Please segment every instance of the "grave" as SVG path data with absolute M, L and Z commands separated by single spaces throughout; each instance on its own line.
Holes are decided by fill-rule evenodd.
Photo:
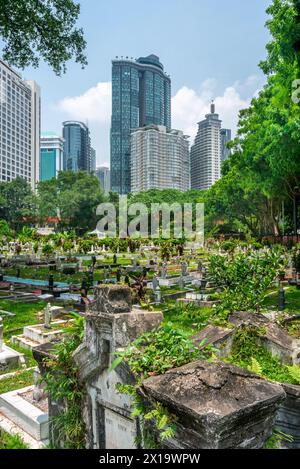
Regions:
M 0 372 L 5 371 L 16 367 L 21 364 L 25 363 L 24 355 L 7 346 L 3 341 L 3 321 L 1 316 L 0 319 Z
M 110 369 L 116 352 L 122 350 L 138 336 L 159 326 L 162 320 L 162 313 L 147 311 L 132 306 L 131 292 L 129 287 L 118 285 L 100 285 L 95 288 L 95 301 L 90 305 L 86 314 L 85 333 L 84 341 L 73 354 L 74 360 L 79 369 L 79 378 L 84 384 L 87 392 L 83 413 L 87 431 L 87 448 L 135 448 L 135 438 L 139 432 L 139 422 L 131 416 L 130 397 L 117 392 L 116 387 L 117 383 L 129 384 L 134 382 L 134 377 L 126 364 L 122 363 L 113 370 Z M 43 358 L 49 354 L 50 344 L 45 344 L 34 349 L 34 356 L 38 361 L 40 370 L 44 373 L 43 364 Z M 50 395 L 49 400 L 49 416 L 55 415 L 63 409 L 63 404 L 52 401 Z M 58 445 L 63 446 L 63 442 L 59 441 Z M 55 434 L 51 437 L 55 440 Z
M 34 402 L 33 395 L 34 386 L 29 386 L 24 388 L 5 393 L 0 396 L 0 414 L 18 427 L 32 437 L 35 441 L 47 444 L 49 435 L 48 414 L 47 399 L 40 400 L 39 402 Z
M 236 312 L 231 314 L 228 321 L 236 327 L 255 326 L 259 331 L 258 342 L 260 343 L 272 353 L 272 355 L 276 356 L 285 364 L 300 364 L 300 341 L 290 336 L 285 329 L 281 327 L 275 322 L 270 320 L 263 315 L 258 313 L 244 312 Z
M 27 326 L 24 326 L 22 335 L 12 336 L 11 338 L 11 342 L 27 349 L 31 350 L 40 345 L 48 342 L 52 342 L 62 337 L 65 332 L 64 330 L 73 319 L 62 320 L 58 320 L 52 321 L 51 315 L 53 307 L 49 303 L 44 310 L 44 324 L 39 324 Z M 57 308 L 54 308 L 54 311 L 57 311 Z
M 146 406 L 155 401 L 160 403 L 172 414 L 176 416 L 176 428 L 174 438 L 164 441 L 164 448 L 171 449 L 223 449 L 227 448 L 244 449 L 261 449 L 272 433 L 276 412 L 278 407 L 285 397 L 285 392 L 280 385 L 268 382 L 249 372 L 232 365 L 221 362 L 209 363 L 201 360 L 178 368 L 167 371 L 164 375 L 151 377 L 143 382 L 139 392 Z

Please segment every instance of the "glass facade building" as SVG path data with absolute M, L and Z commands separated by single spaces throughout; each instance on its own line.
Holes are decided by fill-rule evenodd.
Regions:
M 165 126 L 167 130 L 171 129 L 171 79 L 164 71 L 163 66 L 160 62 L 158 57 L 152 54 L 147 57 L 142 57 L 136 60 L 121 57 L 112 61 L 112 108 L 111 131 L 111 190 L 120 194 L 126 194 L 130 192 L 131 188 L 130 161 L 130 136 L 132 131 L 140 127 L 152 124 Z
M 229 129 L 221 129 L 220 136 L 221 134 L 221 162 L 225 161 L 229 156 L 231 152 L 230 151 L 227 147 L 227 143 L 232 140 L 231 134 L 231 130 Z
M 98 167 L 96 170 L 96 175 L 99 179 L 101 188 L 107 193 L 110 191 L 110 171 L 108 167 L 102 166 L 103 167 Z
M 52 132 L 46 132 L 42 134 L 41 138 L 40 161 L 40 180 L 43 181 L 51 179 L 57 176 L 58 172 L 63 170 L 63 139 Z
M 91 148 L 90 133 L 88 127 L 84 123 L 76 121 L 67 121 L 63 123 L 63 137 L 64 141 L 63 162 L 63 169 L 70 171 L 85 171 L 90 172 L 91 162 Z

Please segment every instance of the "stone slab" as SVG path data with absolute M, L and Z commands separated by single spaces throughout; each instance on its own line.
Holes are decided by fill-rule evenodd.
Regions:
M 280 385 L 268 382 L 249 372 L 233 365 L 221 362 L 208 363 L 200 360 L 176 369 L 170 370 L 163 375 L 151 377 L 144 381 L 139 391 L 146 403 L 154 400 L 160 402 L 172 413 L 176 414 L 176 431 L 175 436 L 165 447 L 172 448 L 209 449 L 238 448 L 262 448 L 265 442 L 272 432 L 276 412 L 279 405 L 285 397 L 285 392 Z
M 22 393 L 24 393 L 33 390 L 33 386 L 29 386 L 18 390 L 16 390 L 0 395 L 0 412 L 30 435 L 37 440 L 43 440 L 48 439 L 49 433 L 48 418 L 48 414 L 43 412 L 37 407 L 33 405 L 22 397 Z

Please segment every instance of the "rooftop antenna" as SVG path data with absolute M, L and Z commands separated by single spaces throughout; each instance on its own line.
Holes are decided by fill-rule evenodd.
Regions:
M 211 113 L 214 114 L 215 114 L 215 106 L 214 99 L 212 99 L 211 102 Z

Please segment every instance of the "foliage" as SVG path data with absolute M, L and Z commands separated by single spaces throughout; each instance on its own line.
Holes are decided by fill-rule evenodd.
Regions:
M 26 387 L 32 385 L 34 380 L 33 377 L 33 370 L 18 370 L 20 371 L 16 371 L 14 375 L 0 379 L 0 393 L 1 394 Z
M 298 272 L 296 273 L 300 273 L 300 246 L 299 244 L 293 248 L 292 253 L 292 260 L 294 269 Z
M 210 278 L 215 282 L 217 286 L 224 290 L 220 294 L 221 304 L 216 307 L 217 313 L 226 315 L 231 312 L 236 311 L 254 310 L 258 311 L 262 305 L 267 292 L 269 288 L 278 276 L 283 267 L 285 261 L 281 254 L 273 251 L 256 252 L 251 250 L 245 253 L 240 253 L 229 255 L 211 255 L 208 270 Z
M 23 179 L 19 177 L 9 182 L 0 182 L 0 217 L 8 222 L 11 228 L 16 231 L 20 230 L 23 224 L 35 215 L 36 211 L 36 198 L 32 191 L 30 185 Z
M 272 39 L 267 46 L 267 58 L 259 64 L 266 76 L 266 84 L 258 95 L 253 99 L 249 108 L 240 112 L 237 137 L 231 144 L 232 154 L 222 167 L 223 176 L 205 195 L 206 209 L 206 227 L 217 226 L 220 231 L 250 232 L 254 235 L 267 234 L 279 234 L 284 227 L 286 233 L 292 230 L 292 220 L 293 200 L 300 183 L 300 146 L 299 137 L 300 120 L 299 107 L 291 98 L 294 80 L 299 78 L 299 50 L 295 49 L 294 44 L 299 43 L 300 33 L 298 20 L 299 16 L 294 2 L 287 0 L 273 0 L 267 11 L 269 15 L 267 25 Z M 285 204 L 285 220 L 282 216 L 282 203 Z
M 52 253 L 53 255 L 54 249 L 54 247 L 50 244 L 48 243 L 44 245 L 42 249 L 42 253 L 47 257 L 49 257 Z
M 82 29 L 75 27 L 80 11 L 80 5 L 71 0 L 0 0 L 0 34 L 5 45 L 2 52 L 3 59 L 19 68 L 24 68 L 30 66 L 38 67 L 40 57 L 48 63 L 58 75 L 66 71 L 66 62 L 72 58 L 83 66 L 87 64 L 84 52 L 86 45 Z
M 259 343 L 259 338 L 264 332 L 263 330 L 254 326 L 245 326 L 235 332 L 232 351 L 230 356 L 225 359 L 227 361 L 243 368 L 251 371 L 269 380 L 284 383 L 298 384 L 296 377 L 296 368 L 281 364 L 280 359 L 274 356 Z M 290 368 L 293 368 L 293 377 Z
M 142 400 L 138 393 L 138 390 L 142 380 L 150 376 L 157 375 L 165 373 L 169 369 L 179 367 L 194 360 L 201 358 L 208 358 L 212 351 L 210 347 L 202 347 L 196 348 L 192 341 L 183 334 L 173 329 L 172 324 L 168 324 L 157 329 L 156 331 L 144 334 L 137 339 L 123 352 L 117 354 L 117 357 L 113 363 L 111 369 L 116 368 L 124 359 L 129 366 L 131 370 L 136 376 L 137 380 L 135 385 L 117 385 L 118 392 L 131 396 L 132 400 L 131 404 L 133 408 L 132 417 L 140 417 L 143 435 L 143 442 L 144 446 L 151 440 L 150 447 L 152 448 L 159 444 L 147 425 L 146 422 L 151 420 L 156 428 L 160 442 L 173 436 L 176 428 L 174 422 L 174 417 L 160 403 L 155 402 L 151 409 L 146 409 Z
M 264 449 L 280 449 L 281 443 L 284 442 L 292 443 L 295 440 L 292 436 L 285 433 L 277 429 L 275 429 L 270 437 L 267 441 L 264 446 Z
M 58 174 L 58 177 L 47 181 L 41 181 L 38 185 L 38 195 L 37 200 L 39 217 L 43 219 L 51 217 L 55 217 L 59 214 L 60 221 L 59 225 L 61 229 L 74 229 L 78 234 L 82 234 L 89 230 L 95 230 L 97 222 L 96 209 L 99 204 L 105 200 L 104 192 L 101 189 L 99 180 L 95 175 L 87 173 L 83 171 L 76 172 L 68 171 L 63 171 Z
M 0 449 L 14 450 L 15 449 L 28 449 L 28 445 L 24 443 L 24 442 L 20 436 L 16 434 L 12 435 L 0 429 Z
M 84 447 L 85 439 L 85 429 L 81 414 L 82 400 L 84 396 L 84 390 L 78 378 L 78 370 L 72 358 L 72 354 L 81 343 L 83 339 L 84 329 L 84 319 L 78 314 L 72 313 L 74 320 L 72 326 L 67 329 L 68 337 L 55 347 L 55 358 L 46 360 L 45 364 L 47 368 L 47 372 L 44 377 L 45 382 L 52 399 L 64 404 L 64 409 L 52 422 L 57 441 L 63 441 L 65 448 L 79 449 Z
M 11 239 L 13 235 L 8 223 L 7 222 L 6 220 L 0 220 L 0 240 L 4 239 L 2 238 Z

